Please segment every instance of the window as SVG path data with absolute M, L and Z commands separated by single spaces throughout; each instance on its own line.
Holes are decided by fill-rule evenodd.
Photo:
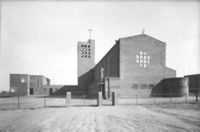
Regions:
M 149 89 L 153 89 L 154 87 L 154 85 L 153 84 L 149 84 L 148 87 Z
M 132 84 L 132 89 L 138 89 L 138 84 Z
M 91 54 L 90 49 L 90 45 L 81 45 L 81 57 L 84 58 L 90 58 L 91 55 L 89 54 Z
M 146 84 L 142 84 L 141 87 L 141 89 L 146 89 L 147 87 L 147 85 Z
M 45 78 L 43 78 L 43 85 L 47 85 L 47 82 Z
M 11 89 L 11 92 L 16 92 L 16 90 L 13 86 Z
M 138 52 L 140 53 L 136 55 L 136 63 L 139 64 L 140 67 L 146 68 L 148 63 L 149 65 L 151 63 L 151 59 L 150 55 L 148 55 L 146 51 L 145 51 L 142 50 Z
M 26 79 L 25 78 L 21 78 L 21 83 L 25 83 L 26 81 Z

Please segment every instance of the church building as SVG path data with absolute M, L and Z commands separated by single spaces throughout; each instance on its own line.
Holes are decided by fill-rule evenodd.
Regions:
M 145 34 L 142 34 L 118 39 L 115 44 L 101 60 L 95 65 L 95 41 L 90 39 L 86 42 L 78 42 L 78 87 L 87 91 L 89 97 L 95 97 L 99 91 L 103 91 L 102 92 L 104 98 L 110 97 L 110 93 L 113 91 L 117 92 L 121 96 L 132 96 L 139 95 L 150 96 L 152 88 L 163 79 L 172 77 L 176 77 L 176 71 L 170 68 L 166 67 L 166 43 Z

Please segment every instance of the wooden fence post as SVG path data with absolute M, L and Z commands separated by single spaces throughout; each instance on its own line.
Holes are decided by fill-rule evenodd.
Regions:
M 198 102 L 198 92 L 196 92 L 196 102 Z
M 20 109 L 20 96 L 18 94 L 18 109 Z
M 46 108 L 46 96 L 44 96 L 44 108 Z
M 114 106 L 118 105 L 118 94 L 116 92 L 112 92 L 112 105 Z

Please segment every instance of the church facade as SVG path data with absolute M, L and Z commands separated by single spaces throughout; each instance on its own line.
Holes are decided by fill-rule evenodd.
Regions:
M 170 68 L 166 67 L 166 43 L 145 34 L 138 35 L 122 38 L 116 41 L 115 45 L 111 48 L 105 56 L 95 65 L 94 61 L 95 59 L 95 40 L 88 40 L 88 42 L 78 42 L 78 87 L 87 91 L 89 97 L 95 97 L 100 90 L 102 93 L 105 98 L 110 97 L 110 93 L 114 91 L 118 93 L 121 96 L 134 96 L 139 95 L 150 96 L 152 88 L 163 79 L 167 78 L 176 77 L 176 71 Z

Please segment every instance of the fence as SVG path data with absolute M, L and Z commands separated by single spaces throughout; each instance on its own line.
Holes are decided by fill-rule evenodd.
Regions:
M 85 96 L 83 96 L 79 98 L 73 99 L 75 98 L 70 98 L 70 102 L 68 101 L 66 96 L 49 96 L 51 97 L 45 96 L 15 96 L 17 97 L 12 97 L 0 98 L 0 110 L 24 109 L 29 109 L 50 108 L 62 108 L 66 107 L 89 106 L 95 106 L 99 105 L 98 98 L 89 99 Z M 152 104 L 173 103 L 186 103 L 195 102 L 199 101 L 196 98 L 195 94 L 185 95 L 182 97 L 175 97 L 171 96 L 165 97 L 157 97 L 141 96 L 137 95 L 129 97 L 123 97 L 119 95 L 121 94 L 114 94 L 116 95 L 111 94 L 111 98 L 105 100 L 101 97 L 101 102 L 103 106 L 110 105 L 141 105 Z M 69 106 L 67 105 L 70 104 Z
M 182 95 L 180 98 L 178 94 L 157 94 L 152 96 L 148 96 L 142 95 L 144 96 L 139 95 L 129 96 L 130 97 L 124 96 L 120 96 L 120 93 L 119 96 L 119 104 L 123 105 L 124 104 L 136 104 L 134 105 L 143 104 L 152 104 L 169 103 L 183 103 L 198 102 L 198 98 L 197 98 L 196 94 L 191 93 L 188 95 L 189 94 Z

